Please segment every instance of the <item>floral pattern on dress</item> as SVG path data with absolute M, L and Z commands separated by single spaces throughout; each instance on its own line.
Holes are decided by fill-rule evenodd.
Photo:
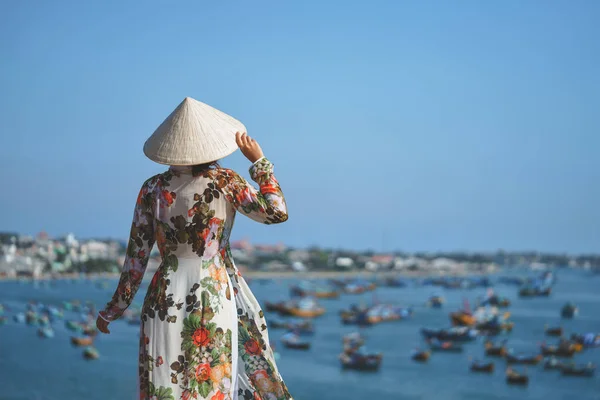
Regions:
M 138 194 L 123 270 L 113 297 L 99 314 L 109 322 L 120 318 L 131 303 L 142 281 L 154 242 L 158 246 L 161 262 L 148 287 L 141 313 L 139 365 L 139 397 L 143 400 L 169 400 L 208 399 L 213 400 L 250 399 L 277 400 L 292 399 L 275 363 L 262 310 L 234 263 L 229 247 L 229 237 L 237 211 L 265 225 L 287 221 L 287 206 L 279 184 L 273 173 L 273 164 L 264 157 L 250 168 L 251 177 L 259 186 L 258 190 L 232 170 L 216 167 L 199 170 L 193 167 L 174 167 L 147 180 Z

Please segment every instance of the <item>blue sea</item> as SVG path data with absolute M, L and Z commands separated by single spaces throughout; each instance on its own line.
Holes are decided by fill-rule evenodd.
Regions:
M 411 286 L 403 288 L 380 287 L 376 291 L 360 295 L 343 295 L 338 299 L 320 301 L 327 309 L 327 314 L 315 320 L 316 334 L 311 337 L 312 347 L 309 351 L 287 350 L 278 343 L 283 331 L 270 329 L 271 339 L 280 355 L 278 365 L 291 393 L 297 400 L 400 399 L 470 399 L 475 400 L 552 399 L 585 400 L 600 399 L 600 373 L 593 378 L 563 377 L 556 371 L 544 371 L 541 365 L 527 368 L 531 383 L 526 387 L 508 386 L 504 378 L 504 361 L 496 359 L 496 372 L 490 375 L 469 373 L 469 357 L 483 358 L 483 339 L 466 345 L 466 351 L 461 354 L 446 354 L 434 353 L 428 363 L 418 364 L 411 360 L 410 353 L 417 346 L 424 345 L 418 332 L 421 327 L 449 327 L 448 312 L 462 307 L 464 297 L 473 300 L 484 294 L 486 289 L 446 290 L 425 286 Z M 71 332 L 66 329 L 63 321 L 54 322 L 55 338 L 43 339 L 37 336 L 36 328 L 15 322 L 11 318 L 0 330 L 0 400 L 104 400 L 135 399 L 136 393 L 138 327 L 119 321 L 111 324 L 111 335 L 101 335 L 95 344 L 101 355 L 98 360 L 87 361 L 82 358 L 82 349 L 70 345 Z M 544 338 L 544 325 L 562 325 L 568 333 L 600 332 L 600 277 L 581 271 L 560 270 L 551 297 L 522 299 L 517 297 L 517 288 L 496 283 L 494 287 L 497 294 L 512 299 L 510 310 L 515 326 L 513 332 L 502 336 L 515 351 L 536 352 L 541 341 L 553 342 L 552 338 Z M 341 370 L 338 359 L 342 335 L 356 329 L 340 324 L 339 311 L 354 303 L 375 301 L 414 306 L 415 312 L 411 319 L 380 324 L 363 330 L 367 337 L 367 349 L 384 352 L 382 369 L 374 374 Z M 62 280 L 35 286 L 31 283 L 0 282 L 0 302 L 11 309 L 5 313 L 10 317 L 16 312 L 23 311 L 30 300 L 57 305 L 70 300 L 91 301 L 101 308 L 111 296 L 117 280 L 108 281 L 108 286 L 103 288 L 98 282 Z M 251 281 L 250 285 L 261 303 L 286 299 L 293 280 L 271 280 L 267 281 Z M 560 309 L 569 300 L 579 305 L 579 315 L 571 320 L 560 320 Z M 575 356 L 575 361 L 600 363 L 600 348 L 583 351 Z M 434 292 L 444 295 L 446 302 L 441 310 L 424 307 L 428 297 Z M 145 293 L 145 284 L 136 295 L 136 305 L 140 305 Z M 68 312 L 66 318 L 75 318 L 77 314 Z M 267 320 L 277 317 L 267 313 Z

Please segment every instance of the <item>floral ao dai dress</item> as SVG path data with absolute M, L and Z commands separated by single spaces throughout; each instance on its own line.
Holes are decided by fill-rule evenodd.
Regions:
M 165 172 L 148 179 L 142 186 L 136 204 L 124 266 L 118 286 L 111 300 L 99 315 L 107 321 L 117 320 L 131 303 L 144 275 L 152 246 L 157 242 L 162 261 L 148 288 L 142 307 L 139 356 L 139 398 L 143 400 L 237 399 L 244 400 L 279 400 L 292 398 L 278 371 L 270 345 L 263 311 L 234 264 L 229 247 L 229 238 L 237 211 L 257 221 L 267 224 L 284 222 L 288 219 L 285 200 L 273 172 L 273 164 L 264 157 L 250 167 L 251 178 L 260 185 L 259 191 L 233 171 L 218 167 L 198 171 L 191 167 L 171 167 Z

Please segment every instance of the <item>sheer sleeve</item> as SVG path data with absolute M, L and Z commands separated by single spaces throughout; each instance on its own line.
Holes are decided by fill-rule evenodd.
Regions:
M 100 317 L 108 321 L 112 321 L 121 317 L 123 313 L 130 305 L 142 281 L 149 259 L 150 253 L 155 242 L 153 206 L 154 202 L 154 196 L 149 184 L 150 180 L 144 183 L 139 193 L 134 210 L 134 214 L 123 268 L 117 288 L 112 298 L 107 304 L 104 310 L 99 312 Z
M 227 184 L 223 187 L 223 191 L 227 200 L 232 204 L 237 211 L 258 222 L 268 224 L 272 224 L 285 222 L 288 218 L 287 207 L 285 199 L 278 182 L 273 172 L 273 165 L 268 159 L 263 157 L 250 167 L 250 173 L 252 180 L 256 182 L 259 186 L 258 190 L 251 184 L 238 174 L 231 170 L 226 170 L 226 174 Z

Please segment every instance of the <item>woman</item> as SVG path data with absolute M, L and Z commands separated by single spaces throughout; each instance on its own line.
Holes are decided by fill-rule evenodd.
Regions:
M 139 356 L 139 399 L 279 400 L 292 398 L 277 369 L 269 342 L 264 316 L 260 306 L 234 264 L 229 247 L 229 237 L 237 211 L 257 221 L 267 224 L 284 222 L 288 218 L 285 200 L 273 172 L 273 164 L 265 158 L 258 143 L 246 134 L 244 126 L 237 120 L 207 105 L 187 97 L 145 143 L 144 152 L 151 160 L 171 166 L 168 170 L 149 179 L 143 184 L 137 199 L 123 271 L 116 291 L 104 310 L 99 312 L 97 327 L 102 333 L 109 333 L 108 324 L 119 318 L 131 303 L 142 280 L 153 244 L 157 242 L 162 261 L 148 288 L 142 309 Z M 250 172 L 252 179 L 261 187 L 258 191 L 234 171 L 222 168 L 215 161 L 235 151 L 238 147 L 251 163 Z

